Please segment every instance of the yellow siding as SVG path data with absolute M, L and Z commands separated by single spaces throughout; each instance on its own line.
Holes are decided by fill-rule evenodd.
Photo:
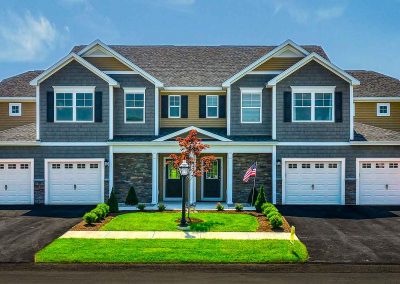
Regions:
M 33 102 L 25 102 L 21 103 L 22 111 L 22 115 L 20 116 L 9 117 L 9 102 L 1 102 L 0 105 L 0 131 L 3 130 L 27 124 L 34 123 L 35 121 L 35 115 L 36 111 L 35 108 L 35 103 Z
M 400 102 L 390 102 L 390 116 L 386 117 L 377 116 L 377 102 L 355 102 L 355 122 L 359 122 L 383 128 L 394 130 L 400 130 Z
M 268 60 L 253 70 L 256 71 L 267 71 L 284 70 L 288 69 L 290 67 L 302 59 L 303 58 L 295 57 L 278 57 L 276 58 L 272 58 Z
M 198 93 L 190 92 L 182 93 L 160 92 L 160 108 L 159 112 L 161 117 L 161 95 L 188 95 L 188 118 L 182 118 L 176 119 L 172 118 L 160 118 L 160 127 L 186 127 L 190 126 L 203 127 L 226 127 L 226 118 L 199 118 L 199 95 L 213 95 L 211 94 L 219 95 L 226 95 L 226 92 L 216 93 Z
M 86 60 L 99 69 L 103 71 L 132 71 L 129 67 L 122 63 L 120 61 L 113 57 L 85 57 L 85 61 Z

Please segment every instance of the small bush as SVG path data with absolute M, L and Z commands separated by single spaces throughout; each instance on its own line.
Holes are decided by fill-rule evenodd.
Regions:
M 258 193 L 257 198 L 254 204 L 255 207 L 257 212 L 261 213 L 262 211 L 262 209 L 261 208 L 264 203 L 266 203 L 266 198 L 264 188 L 264 186 L 261 186 Z
M 270 212 L 265 216 L 268 218 L 269 221 L 272 217 L 272 216 L 279 215 L 281 214 L 277 211 L 274 210 Z
M 267 215 L 272 211 L 278 211 L 278 209 L 271 203 L 265 203 L 261 206 L 262 212 L 266 215 Z
M 98 218 L 96 214 L 92 212 L 87 212 L 89 213 L 84 214 L 83 219 L 86 223 L 90 225 L 96 222 L 97 222 L 97 218 Z
M 109 212 L 112 213 L 118 213 L 119 211 L 118 201 L 115 192 L 113 188 L 107 204 L 109 205 Z
M 137 205 L 139 203 L 135 190 L 133 186 L 131 186 L 128 192 L 128 194 L 125 201 L 125 204 L 130 205 Z
M 241 203 L 236 203 L 235 206 L 236 211 L 240 211 L 238 212 L 243 211 L 244 207 Z
M 268 218 L 270 223 L 272 227 L 273 228 L 275 229 L 281 227 L 283 223 L 283 219 L 282 215 L 278 213 L 274 215 L 269 218 Z
M 101 209 L 104 213 L 104 217 L 105 217 L 109 214 L 110 208 L 108 205 L 104 203 L 99 203 L 101 204 L 98 204 L 96 208 L 97 208 Z
M 137 207 L 140 211 L 144 211 L 146 206 L 144 203 L 139 203 L 137 206 Z
M 216 206 L 217 211 L 223 211 L 224 209 L 224 207 L 219 201 Z
M 158 211 L 160 211 L 161 212 L 166 210 L 166 206 L 162 203 L 159 203 L 158 206 Z
M 97 218 L 97 221 L 99 221 L 103 219 L 104 219 L 105 215 L 103 210 L 99 208 L 96 208 L 90 211 L 91 212 L 93 213 L 96 214 Z

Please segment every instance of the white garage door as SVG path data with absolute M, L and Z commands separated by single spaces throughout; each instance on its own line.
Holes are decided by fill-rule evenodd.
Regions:
M 0 204 L 33 204 L 33 170 L 32 161 L 17 162 L 9 161 L 0 161 Z
M 386 205 L 400 204 L 400 160 L 398 161 L 361 161 L 359 167 L 359 204 L 364 204 L 368 205 L 372 204 L 379 205 Z
M 49 162 L 48 167 L 48 175 L 47 204 L 68 204 L 72 205 L 79 204 L 96 204 L 102 202 L 102 191 L 101 162 L 86 162 L 82 161 L 76 162 Z
M 341 204 L 342 199 L 341 194 L 341 177 L 342 161 L 287 161 L 285 164 L 285 187 L 284 204 Z

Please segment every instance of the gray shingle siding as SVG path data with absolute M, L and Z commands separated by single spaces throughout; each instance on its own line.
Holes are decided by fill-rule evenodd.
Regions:
M 314 61 L 312 61 L 277 84 L 277 136 L 277 140 L 282 141 L 349 141 L 350 137 L 350 84 L 344 80 Z M 342 101 L 343 105 L 342 112 L 343 121 L 339 123 L 332 123 L 316 122 L 314 123 L 284 122 L 284 103 L 283 94 L 287 91 L 291 92 L 291 86 L 336 86 L 335 92 L 342 92 Z
M 276 75 L 247 75 L 231 85 L 231 135 L 271 135 L 272 123 L 272 94 L 271 89 L 265 88 L 266 83 Z M 241 123 L 241 90 L 239 89 L 245 87 L 252 88 L 263 88 L 262 99 L 262 123 L 257 124 L 253 123 Z
M 155 113 L 155 87 L 156 86 L 139 75 L 111 75 L 113 79 L 114 79 L 120 83 L 121 88 L 114 88 L 114 135 L 152 135 L 156 132 L 154 131 Z M 124 87 L 146 88 L 145 95 L 145 123 L 124 123 Z
M 76 61 L 73 61 L 55 73 L 40 84 L 40 137 L 42 142 L 103 142 L 108 140 L 109 122 L 109 87 L 108 83 L 87 69 Z M 102 122 L 90 123 L 61 123 L 47 122 L 47 91 L 54 91 L 53 86 L 96 86 L 95 91 L 102 92 Z

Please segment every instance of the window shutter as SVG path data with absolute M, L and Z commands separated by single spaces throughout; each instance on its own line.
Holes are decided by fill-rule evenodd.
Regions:
M 335 92 L 335 122 L 341 122 L 343 121 L 342 114 L 342 109 L 343 105 L 342 100 L 342 92 Z
M 188 96 L 184 95 L 186 96 L 181 96 L 181 118 L 188 118 Z
M 291 92 L 284 92 L 284 122 L 291 122 L 292 120 L 292 96 Z
M 102 122 L 102 92 L 95 92 L 95 122 Z
M 199 118 L 206 118 L 206 96 L 204 95 L 200 95 L 199 98 Z
M 168 96 L 166 95 L 162 95 L 161 98 L 161 118 L 168 118 Z
M 48 92 L 47 93 L 47 122 L 54 122 L 54 92 L 50 91 Z M 38 101 L 37 103 L 39 103 Z
M 226 118 L 226 96 L 224 95 L 220 95 L 218 99 L 219 99 L 219 118 Z

